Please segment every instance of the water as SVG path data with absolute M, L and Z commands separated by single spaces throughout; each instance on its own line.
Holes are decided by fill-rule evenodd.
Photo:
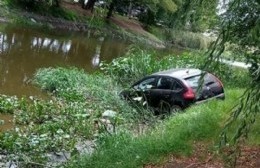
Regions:
M 85 70 L 90 73 L 97 70 L 100 61 L 110 61 L 114 58 L 123 55 L 129 43 L 125 41 L 121 41 L 116 39 L 107 38 L 92 32 L 79 33 L 65 32 L 58 31 L 49 33 L 43 33 L 43 31 L 34 29 L 5 26 L 4 28 L 0 26 L 0 94 L 15 95 L 19 97 L 24 96 L 36 96 L 41 97 L 45 95 L 37 88 L 29 83 L 30 80 L 38 68 L 62 66 L 74 66 Z
M 4 121 L 3 122 L 5 123 L 0 124 L 0 133 L 3 131 L 7 130 L 11 128 L 13 128 L 14 124 L 13 126 L 13 116 L 9 114 L 0 114 L 0 120 L 1 120 L 0 122 Z

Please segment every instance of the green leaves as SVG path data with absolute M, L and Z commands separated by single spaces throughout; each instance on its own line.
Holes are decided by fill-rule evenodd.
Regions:
M 10 97 L 12 96 L 0 95 L 0 113 L 10 113 L 12 114 L 16 108 L 20 105 L 18 98 L 14 96 Z
M 174 1 L 170 0 L 160 0 L 160 1 L 159 5 L 167 11 L 172 12 L 170 13 L 176 12 L 178 7 L 175 3 Z

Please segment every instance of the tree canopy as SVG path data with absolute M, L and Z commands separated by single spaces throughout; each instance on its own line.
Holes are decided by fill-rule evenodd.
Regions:
M 260 105 L 259 101 L 260 97 L 260 49 L 259 51 L 260 43 L 259 39 L 260 35 L 260 5 L 258 0 L 230 0 L 228 4 L 226 12 L 222 14 L 222 21 L 220 25 L 219 24 L 220 32 L 218 38 L 208 51 L 208 58 L 207 66 L 210 66 L 215 62 L 211 60 L 219 60 L 226 48 L 227 44 L 234 44 L 234 60 L 239 55 L 243 57 L 246 62 L 250 64 L 249 73 L 251 77 L 251 82 L 244 94 L 235 108 L 234 106 L 233 112 L 224 129 L 222 135 L 222 144 L 229 143 L 231 142 L 235 144 L 243 137 L 247 137 L 248 133 L 250 130 L 252 124 L 256 122 L 258 116 L 260 111 Z M 236 132 L 232 135 L 228 135 L 228 131 L 230 127 L 234 125 L 235 121 L 239 121 Z

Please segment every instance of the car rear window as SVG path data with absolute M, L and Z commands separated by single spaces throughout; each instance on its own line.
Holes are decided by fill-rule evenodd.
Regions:
M 192 89 L 196 90 L 199 86 L 201 78 L 201 75 L 196 75 L 198 76 L 193 76 L 185 79 L 185 80 Z M 217 82 L 214 76 L 208 73 L 206 74 L 205 75 L 203 80 L 203 85 L 206 86 L 213 84 Z
M 196 90 L 199 86 L 199 81 L 201 77 L 200 75 L 196 75 L 198 76 L 193 76 L 185 79 L 185 80 L 191 88 Z

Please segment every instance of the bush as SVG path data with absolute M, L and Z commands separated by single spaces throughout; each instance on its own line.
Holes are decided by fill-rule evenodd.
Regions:
M 77 160 L 70 163 L 67 167 L 93 167 L 97 168 L 106 167 L 140 167 L 146 164 L 157 163 L 170 154 L 178 155 L 179 154 L 185 155 L 191 153 L 192 145 L 195 142 L 201 141 L 208 142 L 212 142 L 212 144 L 218 140 L 218 136 L 222 129 L 222 124 L 229 115 L 228 111 L 234 106 L 236 101 L 241 95 L 242 90 L 232 90 L 227 93 L 227 99 L 224 101 L 213 101 L 189 108 L 185 113 L 180 113 L 169 118 L 160 124 L 146 132 L 146 134 L 137 137 L 125 132 L 112 136 L 107 136 L 102 138 L 96 151 L 90 156 L 85 156 Z
M 39 86 L 44 90 L 46 90 L 65 101 L 70 102 L 78 102 L 82 103 L 85 102 L 89 109 L 92 109 L 97 115 L 100 114 L 106 110 L 109 109 L 117 112 L 125 118 L 128 118 L 130 123 L 131 120 L 138 120 L 140 116 L 137 111 L 132 108 L 124 101 L 119 97 L 119 94 L 122 89 L 117 83 L 107 76 L 100 74 L 95 74 L 93 75 L 87 74 L 82 70 L 75 68 L 64 68 L 60 67 L 58 68 L 47 68 L 39 69 L 35 74 L 33 82 Z
M 191 67 L 198 67 L 201 59 L 203 58 L 199 57 L 190 55 L 192 54 L 184 53 L 181 55 L 171 55 L 163 57 L 159 57 L 156 53 L 152 51 L 143 50 L 134 47 L 129 50 L 125 55 L 125 56 L 115 59 L 110 63 L 101 62 L 101 69 L 105 74 L 110 75 L 113 79 L 117 81 L 124 86 L 128 85 L 145 76 L 154 73 L 158 71 L 164 70 L 172 68 Z
M 200 52 L 185 52 L 180 55 L 171 55 L 160 57 L 156 54 L 156 52 L 138 49 L 139 48 L 131 48 L 125 55 L 125 56 L 115 59 L 110 63 L 106 63 L 102 62 L 101 66 L 101 70 L 106 74 L 112 77 L 116 81 L 117 81 L 125 87 L 128 87 L 136 81 L 145 76 L 160 71 L 173 68 L 199 68 L 201 69 L 206 66 L 204 65 L 206 57 L 204 53 Z M 245 87 L 248 82 L 248 75 L 247 70 L 231 67 L 228 65 L 220 63 L 219 67 L 212 66 L 206 70 L 212 73 L 219 77 L 225 86 L 230 87 Z

